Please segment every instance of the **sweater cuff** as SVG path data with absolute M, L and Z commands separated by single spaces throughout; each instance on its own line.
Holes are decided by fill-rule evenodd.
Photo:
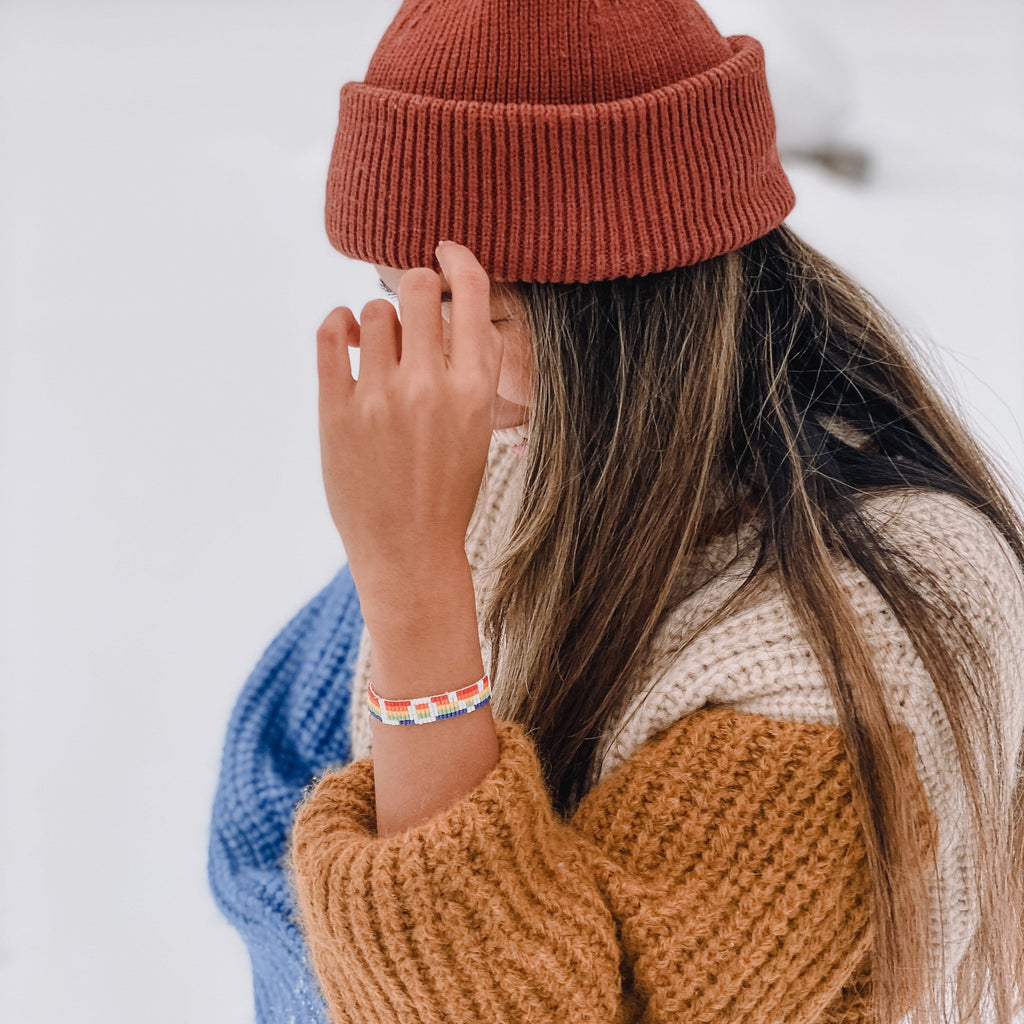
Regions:
M 458 1019 L 603 1022 L 615 1020 L 621 1004 L 620 950 L 615 922 L 597 884 L 599 850 L 558 817 L 550 802 L 534 746 L 515 722 L 495 721 L 500 753 L 496 764 L 477 786 L 437 815 L 398 834 L 379 837 L 376 832 L 373 760 L 366 757 L 322 778 L 296 810 L 289 850 L 289 870 L 310 954 L 329 1004 L 345 1008 L 344 1020 L 369 1023 L 376 1020 Z

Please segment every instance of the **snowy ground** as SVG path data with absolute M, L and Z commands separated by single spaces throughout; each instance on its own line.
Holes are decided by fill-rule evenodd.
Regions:
M 0 718 L 0 1018 L 11 1024 L 117 1022 L 240 1024 L 252 1018 L 251 982 L 243 944 L 213 907 L 205 879 L 206 831 L 224 725 L 239 687 L 272 635 L 336 570 L 344 556 L 322 497 L 315 417 L 314 330 L 331 307 L 377 297 L 373 269 L 333 252 L 322 233 L 322 192 L 341 83 L 360 77 L 396 2 L 68 2 L 4 0 L 0 8 Z M 1021 324 L 1024 151 L 1024 6 L 1018 1 L 811 0 L 750 4 L 718 0 L 712 7 L 724 32 L 748 31 L 765 39 L 779 91 L 781 128 L 793 138 L 826 129 L 871 149 L 875 171 L 867 184 L 845 183 L 808 164 L 790 166 L 799 202 L 790 224 L 861 277 L 923 336 L 980 432 L 1018 478 L 1024 480 L 1024 349 Z M 814 120 L 831 103 L 824 129 Z

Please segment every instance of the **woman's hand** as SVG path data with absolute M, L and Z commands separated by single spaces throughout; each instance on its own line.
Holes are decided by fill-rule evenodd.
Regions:
M 430 268 L 412 268 L 402 275 L 399 286 L 400 321 L 386 299 L 371 300 L 363 307 L 361 324 L 345 306 L 332 310 L 317 332 L 321 461 L 326 494 L 332 518 L 339 532 L 362 601 L 379 594 L 388 602 L 405 587 L 466 563 L 465 538 L 486 466 L 502 355 L 502 337 L 490 318 L 490 280 L 470 249 L 452 242 L 437 247 L 438 261 L 452 292 L 450 345 L 446 352 L 441 304 L 441 277 Z M 347 346 L 360 348 L 359 380 L 352 378 Z

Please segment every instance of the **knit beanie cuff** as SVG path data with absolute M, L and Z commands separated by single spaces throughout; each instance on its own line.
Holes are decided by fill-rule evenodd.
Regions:
M 781 224 L 796 200 L 779 160 L 762 47 L 756 39 L 740 35 L 727 38 L 732 56 L 702 73 L 643 94 L 597 103 L 545 104 L 449 100 L 350 81 L 341 88 L 339 122 L 328 174 L 325 222 L 331 245 L 355 259 L 401 268 L 433 265 L 436 242 L 445 237 L 469 246 L 494 280 L 587 281 L 646 274 L 691 264 L 740 248 Z

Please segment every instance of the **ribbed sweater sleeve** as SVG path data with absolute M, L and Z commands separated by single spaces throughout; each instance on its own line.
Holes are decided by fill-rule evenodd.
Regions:
M 364 757 L 319 779 L 296 809 L 289 850 L 289 870 L 312 963 L 335 1024 L 461 1024 L 590 1024 L 622 1024 L 633 1021 L 779 1024 L 856 1019 L 870 937 L 870 880 L 840 732 L 835 726 L 779 720 L 712 706 L 678 720 L 592 789 L 568 822 L 555 813 L 546 792 L 535 747 L 516 723 L 498 720 L 499 762 L 475 788 L 440 814 L 401 833 L 380 838 L 375 831 L 373 760 Z

